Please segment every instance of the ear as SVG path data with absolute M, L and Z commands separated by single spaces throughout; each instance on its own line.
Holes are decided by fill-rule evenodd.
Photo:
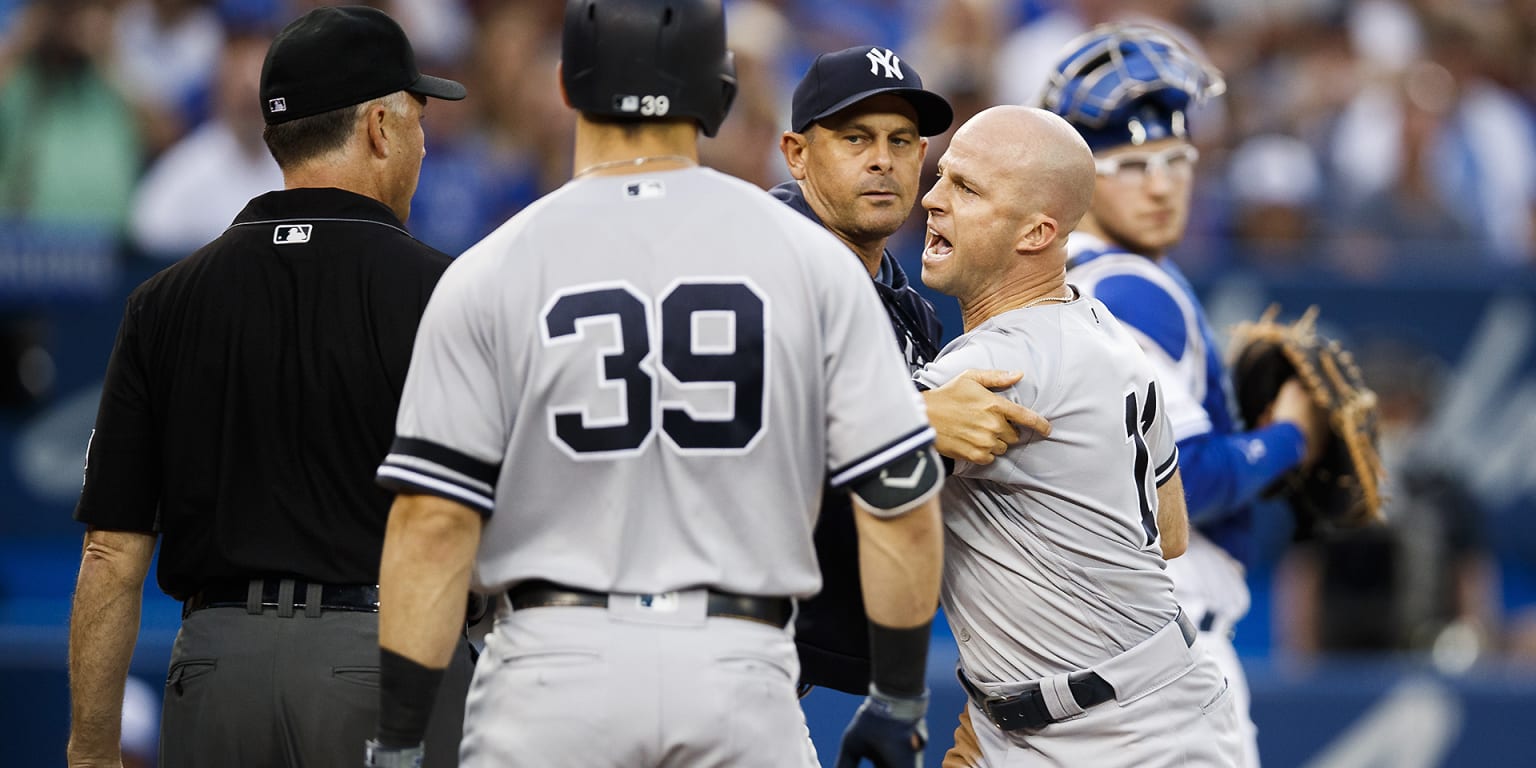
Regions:
M 805 153 L 809 143 L 808 138 L 803 134 L 790 131 L 785 131 L 781 136 L 780 148 L 785 160 L 787 168 L 793 178 L 798 181 L 803 181 L 807 177 Z
M 1061 233 L 1059 223 L 1053 218 L 1039 213 L 1021 235 L 1015 246 L 1017 252 L 1023 254 L 1033 254 L 1041 252 L 1052 245 Z
M 566 88 L 563 75 L 563 61 L 557 62 L 556 79 L 562 99 L 565 105 L 570 108 L 574 108 L 570 101 Z
M 365 113 L 363 120 L 366 127 L 370 150 L 374 156 L 383 159 L 389 157 L 391 149 L 390 144 L 392 133 L 388 128 L 385 121 L 388 111 L 382 103 L 374 103 Z
M 921 167 L 925 161 L 927 151 L 929 147 L 929 139 L 926 137 L 920 137 L 919 142 L 919 166 Z

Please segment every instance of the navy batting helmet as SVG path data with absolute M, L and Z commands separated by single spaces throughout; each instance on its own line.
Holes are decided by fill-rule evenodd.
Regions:
M 1064 55 L 1052 73 L 1040 106 L 1063 117 L 1079 131 L 1094 151 L 1125 144 L 1139 144 L 1162 138 L 1187 136 L 1185 109 L 1225 90 L 1221 74 L 1205 58 L 1165 30 L 1146 24 L 1112 23 L 1100 25 L 1068 44 Z
M 688 116 L 697 120 L 706 136 L 714 136 L 729 110 L 737 89 L 733 57 L 727 46 L 722 0 L 568 0 L 563 33 L 562 80 L 568 104 L 586 114 L 653 120 Z

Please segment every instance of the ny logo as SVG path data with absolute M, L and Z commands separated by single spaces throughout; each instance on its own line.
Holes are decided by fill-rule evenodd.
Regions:
M 871 62 L 871 74 L 880 74 L 880 68 L 884 69 L 883 75 L 887 78 L 905 79 L 900 67 L 900 59 L 892 50 L 888 49 L 871 48 L 866 56 Z

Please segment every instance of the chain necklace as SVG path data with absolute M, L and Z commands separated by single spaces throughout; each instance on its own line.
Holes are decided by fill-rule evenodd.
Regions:
M 1035 299 L 1023 305 L 1021 308 L 1029 308 L 1041 304 L 1049 302 L 1058 302 L 1065 303 L 1073 301 L 1076 297 L 1075 292 L 1069 287 L 1067 287 L 1067 296 L 1054 295 L 1050 295 Z
M 658 162 L 673 162 L 682 164 L 684 168 L 698 165 L 692 158 L 675 154 L 656 156 L 643 156 L 630 159 L 601 162 L 590 165 L 576 172 L 572 178 L 580 178 L 586 175 L 611 168 L 630 166 L 639 166 L 647 163 Z

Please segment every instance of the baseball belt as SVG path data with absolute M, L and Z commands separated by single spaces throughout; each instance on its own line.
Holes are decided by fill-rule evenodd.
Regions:
M 793 604 L 789 598 L 762 597 L 708 590 L 706 614 L 713 617 L 733 618 L 758 622 L 780 628 L 787 626 L 793 614 Z M 524 581 L 508 591 L 507 595 L 513 611 L 539 607 L 608 607 L 609 594 L 565 586 L 541 580 Z
M 267 608 L 278 609 L 279 615 L 290 616 L 295 609 L 313 617 L 323 610 L 361 612 L 378 612 L 378 587 L 374 585 L 352 584 L 325 584 L 293 579 L 256 579 L 216 583 L 206 587 L 184 602 L 182 614 L 183 619 L 195 611 L 209 608 L 230 607 L 246 608 L 249 612 L 258 613 Z
M 1034 681 L 1017 694 L 1006 696 L 988 695 L 969 679 L 961 668 L 957 668 L 957 677 L 972 702 L 1000 729 L 1006 731 L 1024 730 L 1035 731 L 1060 720 L 1049 711 L 1040 683 Z M 1096 672 L 1085 670 L 1067 675 L 1067 686 L 1078 706 L 1084 711 L 1116 698 L 1116 692 L 1113 686 Z M 1175 619 L 1186 646 L 1192 646 L 1198 634 L 1195 627 L 1180 609 Z

